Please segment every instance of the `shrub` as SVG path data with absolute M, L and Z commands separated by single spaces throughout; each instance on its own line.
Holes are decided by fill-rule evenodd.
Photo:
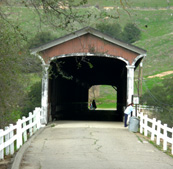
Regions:
M 133 23 L 129 23 L 127 24 L 126 24 L 123 30 L 122 36 L 122 40 L 123 40 L 129 43 L 134 43 L 134 42 L 139 40 L 141 36 L 141 32 L 139 28 L 134 24 Z

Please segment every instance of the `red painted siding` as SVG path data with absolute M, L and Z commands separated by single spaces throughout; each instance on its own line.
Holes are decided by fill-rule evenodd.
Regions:
M 99 38 L 90 34 L 86 34 L 86 35 L 73 39 L 58 45 L 46 50 L 43 52 L 41 54 L 46 63 L 48 62 L 50 58 L 57 56 L 66 54 L 79 53 L 92 53 L 97 54 L 101 53 L 102 54 L 106 54 L 114 56 L 118 56 L 123 58 L 129 61 L 130 65 L 133 61 L 139 54 L 138 54 L 126 49 L 112 43 L 104 40 L 104 39 Z

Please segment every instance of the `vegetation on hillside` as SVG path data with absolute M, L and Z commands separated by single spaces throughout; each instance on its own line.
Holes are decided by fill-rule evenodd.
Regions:
M 152 80 L 148 80 L 144 85 L 144 86 L 146 90 L 144 94 L 141 99 L 141 103 L 144 104 L 146 104 L 150 106 L 156 106 L 154 107 L 159 108 L 157 111 L 157 109 L 152 113 L 154 113 L 154 117 L 158 117 L 156 118 L 162 120 L 163 123 L 167 123 L 171 128 L 173 125 L 173 99 L 172 95 L 173 91 L 173 74 L 165 77 L 164 78 L 164 79 L 157 78 L 151 79 L 154 80 L 156 82 L 157 80 L 157 83 L 152 83 L 151 82 L 152 86 L 147 83 Z
M 141 36 L 141 32 L 140 30 L 135 24 L 131 23 L 127 23 L 122 30 L 121 25 L 117 23 L 113 24 L 115 23 L 103 22 L 105 23 L 100 23 L 96 25 L 96 28 L 102 32 L 109 35 L 110 36 L 116 39 L 122 40 L 123 41 L 127 43 L 133 43 L 138 40 L 139 40 Z
M 0 3 L 0 77 L 1 81 L 0 86 L 0 113 L 1 119 L 0 123 L 2 126 L 6 123 L 12 123 L 24 112 L 30 111 L 33 108 L 29 105 L 34 105 L 39 102 L 40 98 L 36 98 L 35 92 L 40 90 L 40 86 L 37 82 L 40 80 L 32 80 L 37 77 L 41 78 L 38 74 L 41 70 L 39 61 L 29 54 L 28 47 L 34 47 L 52 39 L 60 37 L 68 33 L 84 27 L 89 26 L 96 28 L 101 23 L 108 23 L 111 25 L 119 25 L 123 28 L 129 23 L 140 29 L 141 34 L 140 39 L 131 42 L 135 45 L 147 50 L 147 56 L 144 61 L 144 65 L 143 72 L 147 85 L 151 84 L 151 88 L 149 87 L 151 94 L 161 90 L 157 86 L 155 90 L 155 84 L 160 80 L 165 92 L 159 94 L 164 96 L 169 99 L 172 97 L 166 91 L 166 86 L 172 87 L 172 78 L 169 80 L 161 80 L 156 78 L 149 80 L 145 77 L 165 71 L 172 70 L 173 64 L 173 48 L 172 44 L 173 34 L 172 32 L 173 28 L 173 9 L 172 11 L 173 1 L 163 0 L 121 0 L 117 1 L 107 0 L 102 0 L 98 1 L 92 0 L 49 1 L 29 0 L 25 1 L 21 0 L 2 0 Z M 146 88 L 143 86 L 145 94 L 144 95 L 144 102 L 150 104 Z M 162 96 L 157 95 L 159 102 L 161 97 Z M 24 80 L 27 76 L 30 80 Z M 167 85 L 164 81 L 170 82 Z M 24 111 L 23 106 L 28 110 Z M 46 34 L 51 32 L 51 36 Z M 40 38 L 39 42 L 35 41 Z
M 24 51 L 22 46 L 22 42 L 18 34 L 15 32 L 13 30 L 4 20 L 0 20 L 0 128 L 5 125 L 12 121 L 16 121 L 16 118 L 20 117 L 19 116 L 17 112 L 18 112 L 18 104 L 22 98 L 23 88 L 21 84 L 25 78 L 25 76 L 22 76 L 22 63 L 24 56 L 25 51 Z

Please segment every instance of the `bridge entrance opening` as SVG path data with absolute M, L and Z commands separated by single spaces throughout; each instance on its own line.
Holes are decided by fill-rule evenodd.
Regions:
M 119 60 L 111 58 L 94 56 L 90 57 L 86 56 L 80 57 L 75 56 L 73 57 L 68 57 L 54 60 L 51 64 L 51 68 L 49 72 L 49 92 L 50 112 L 49 112 L 53 119 L 79 120 L 92 120 L 121 121 L 122 117 L 122 112 L 121 108 L 116 105 L 123 100 L 125 105 L 126 99 L 126 92 L 122 93 L 126 90 L 126 79 L 123 83 L 119 75 L 118 71 L 121 71 L 121 76 L 127 76 L 127 72 L 126 70 L 125 63 Z M 109 104 L 115 104 L 113 109 L 107 109 L 103 109 L 104 105 L 100 103 L 99 98 L 101 101 L 105 94 L 106 94 L 108 98 L 105 101 L 108 107 L 109 108 Z M 96 98 L 97 105 L 97 109 L 92 111 L 88 108 L 89 102 L 94 98 Z M 116 91 L 117 89 L 121 90 L 119 96 L 118 96 Z M 101 93 L 100 99 L 98 96 L 98 92 L 101 88 L 100 95 Z M 109 84 L 107 85 L 99 85 L 101 84 Z M 114 97 L 114 99 L 110 98 L 108 97 Z M 118 64 L 120 66 L 114 66 Z M 113 93 L 114 96 L 112 96 L 112 91 Z M 83 59 L 83 61 L 80 60 Z

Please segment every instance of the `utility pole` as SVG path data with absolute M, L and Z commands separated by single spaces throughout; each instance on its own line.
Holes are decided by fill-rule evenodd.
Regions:
M 142 88 L 143 74 L 143 63 L 141 61 L 140 66 L 140 90 L 139 97 L 143 96 L 142 95 Z

